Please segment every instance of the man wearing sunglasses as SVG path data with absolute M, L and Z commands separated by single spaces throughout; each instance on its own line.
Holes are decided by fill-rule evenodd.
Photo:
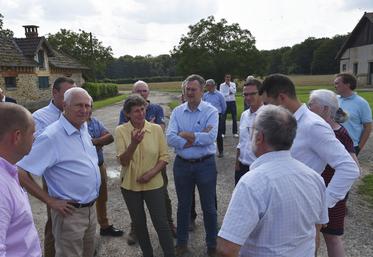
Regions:
M 252 128 L 258 109 L 264 104 L 258 91 L 262 83 L 258 80 L 253 78 L 244 83 L 243 93 L 245 104 L 251 107 L 245 111 L 241 115 L 239 127 L 239 142 L 237 146 L 236 162 L 235 169 L 235 186 L 242 176 L 249 171 L 249 168 L 256 158 L 251 148 L 251 141 L 250 137 L 252 132 Z

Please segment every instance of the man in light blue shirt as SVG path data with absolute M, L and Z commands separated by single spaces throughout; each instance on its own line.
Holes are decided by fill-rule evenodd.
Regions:
M 216 84 L 214 80 L 209 78 L 206 82 L 206 87 L 208 91 L 204 93 L 202 100 L 206 102 L 208 102 L 212 105 L 218 110 L 219 116 L 219 121 L 217 139 L 217 143 L 219 155 L 217 156 L 222 159 L 224 150 L 223 145 L 223 139 L 222 135 L 223 129 L 223 121 L 224 123 L 223 116 L 227 107 L 224 97 L 216 88 Z
M 59 119 L 63 110 L 63 106 L 64 94 L 67 90 L 75 86 L 75 83 L 72 79 L 64 77 L 59 77 L 54 81 L 52 89 L 52 99 L 48 105 L 36 111 L 32 114 L 35 124 L 35 138 L 39 136 L 48 126 Z M 55 257 L 54 241 L 52 229 L 50 210 L 47 206 L 47 221 L 45 225 L 44 234 L 44 257 Z M 43 189 L 48 193 L 48 189 L 45 181 L 43 177 Z
M 86 124 L 91 108 L 92 97 L 82 88 L 75 87 L 66 91 L 64 95 L 64 114 L 55 122 L 50 125 L 37 137 L 30 153 L 17 163 L 20 171 L 21 184 L 33 195 L 44 202 L 51 208 L 52 228 L 55 243 L 56 257 L 69 256 L 93 256 L 95 243 L 96 217 L 94 203 L 99 194 L 100 182 L 100 175 L 98 167 L 98 160 L 96 150 L 92 143 Z M 25 172 L 40 176 L 44 175 L 48 188 L 48 194 Z
M 216 108 L 202 100 L 203 92 L 205 81 L 200 75 L 190 75 L 185 82 L 185 95 L 187 102 L 175 108 L 172 112 L 168 128 L 166 133 L 168 144 L 175 149 L 176 156 L 173 168 L 176 190 L 178 199 L 177 222 L 177 237 L 176 256 L 181 255 L 187 252 L 188 233 L 192 196 L 194 187 L 197 185 L 201 200 L 206 233 L 207 252 L 209 256 L 214 256 L 216 248 L 217 222 L 217 213 L 215 204 L 217 171 L 216 172 L 215 156 L 216 148 L 215 143 L 218 127 L 218 112 Z
M 356 88 L 357 84 L 356 78 L 351 74 L 347 73 L 342 73 L 337 75 L 334 81 L 335 87 L 337 92 L 340 96 L 338 100 L 341 108 L 348 114 L 348 120 L 342 124 L 344 128 L 345 127 L 353 141 L 356 155 L 363 149 L 366 143 L 369 138 L 372 127 L 372 113 L 369 105 L 367 101 L 363 98 L 355 93 L 354 90 Z

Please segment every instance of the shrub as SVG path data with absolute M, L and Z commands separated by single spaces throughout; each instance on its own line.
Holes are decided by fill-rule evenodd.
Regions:
M 145 77 L 133 78 L 113 79 L 106 78 L 102 80 L 99 81 L 105 83 L 125 84 L 132 84 L 139 80 L 142 80 L 148 83 L 157 82 L 164 82 L 177 81 L 181 81 L 185 78 L 181 76 L 157 76 L 155 77 Z
M 85 89 L 86 89 L 93 99 L 93 100 L 97 100 L 112 97 L 118 95 L 118 87 L 116 84 L 102 83 L 97 83 L 87 82 L 89 83 L 84 83 L 82 87 Z

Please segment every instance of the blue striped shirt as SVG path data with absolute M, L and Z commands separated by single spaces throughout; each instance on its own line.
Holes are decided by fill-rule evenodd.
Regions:
M 226 109 L 226 102 L 224 97 L 220 91 L 216 90 L 213 92 L 205 92 L 203 96 L 203 101 L 209 102 L 212 105 L 218 110 L 219 114 L 225 113 Z

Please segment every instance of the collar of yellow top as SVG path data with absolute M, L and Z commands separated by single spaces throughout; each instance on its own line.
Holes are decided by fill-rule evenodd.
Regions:
M 151 125 L 153 125 L 149 122 L 145 120 L 145 122 L 143 130 L 145 130 L 145 132 L 151 133 Z M 131 122 L 128 122 L 129 127 L 130 125 L 131 130 L 134 130 L 135 129 L 132 124 Z

